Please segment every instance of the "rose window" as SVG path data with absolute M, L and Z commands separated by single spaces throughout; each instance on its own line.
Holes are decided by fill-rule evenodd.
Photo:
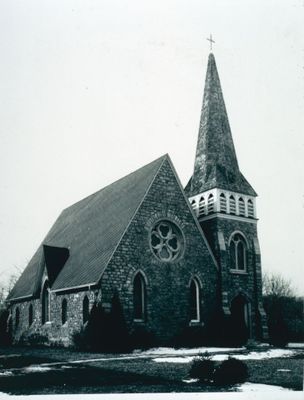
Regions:
M 182 234 L 180 230 L 176 225 L 171 222 L 167 221 L 161 221 L 156 224 L 152 230 L 151 235 L 151 246 L 153 251 L 157 258 L 163 261 L 171 261 L 176 259 L 180 255 L 183 245 L 183 238 Z

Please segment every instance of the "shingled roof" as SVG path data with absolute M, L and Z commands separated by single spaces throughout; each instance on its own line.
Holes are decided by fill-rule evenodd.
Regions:
M 203 101 L 196 154 L 194 172 L 185 190 L 188 196 L 196 195 L 213 188 L 219 188 L 256 196 L 256 192 L 254 190 L 241 173 L 239 168 L 233 141 L 226 109 L 214 55 L 210 53 L 208 61 Z
M 44 246 L 68 249 L 68 258 L 64 260 L 65 264 L 58 273 L 52 286 L 53 290 L 78 287 L 97 283 L 111 258 L 120 240 L 146 194 L 150 186 L 167 156 L 165 155 L 71 206 L 62 212 L 36 252 L 9 295 L 8 300 L 39 295 L 42 276 L 45 268 Z

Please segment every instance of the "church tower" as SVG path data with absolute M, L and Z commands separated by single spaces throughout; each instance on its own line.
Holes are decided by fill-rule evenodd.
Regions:
M 219 265 L 220 277 L 220 292 L 222 309 L 224 314 L 233 327 L 233 331 L 239 341 L 244 341 L 248 339 L 267 339 L 267 327 L 266 318 L 262 303 L 262 290 L 261 259 L 257 231 L 256 198 L 257 194 L 242 174 L 239 168 L 225 105 L 214 55 L 210 53 L 208 63 L 195 160 L 194 171 L 185 191 Z

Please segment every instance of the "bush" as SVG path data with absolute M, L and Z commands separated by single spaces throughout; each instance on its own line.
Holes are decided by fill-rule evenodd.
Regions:
M 212 380 L 215 368 L 215 362 L 210 359 L 210 356 L 208 352 L 206 352 L 193 360 L 191 366 L 190 371 L 189 373 L 191 378 L 196 378 L 203 382 L 210 381 Z
M 89 349 L 87 337 L 87 333 L 86 326 L 82 326 L 80 330 L 79 331 L 75 331 L 72 335 L 72 339 L 74 346 L 77 350 L 84 351 L 88 351 Z
M 24 334 L 20 337 L 16 344 L 19 345 L 24 346 L 28 345 L 35 346 L 45 346 L 49 344 L 49 341 L 47 336 L 39 333 L 33 333 L 29 335 Z
M 284 347 L 288 342 L 297 341 L 303 341 L 304 337 L 303 305 L 303 300 L 302 298 L 271 295 L 266 295 L 263 300 L 264 306 L 267 316 L 269 331 L 269 339 L 270 343 L 276 346 Z
M 128 333 L 126 324 L 124 319 L 122 307 L 117 294 L 114 294 L 112 301 L 112 305 L 110 313 L 105 312 L 100 303 L 95 303 L 93 306 L 87 323 L 80 331 L 73 334 L 73 342 L 76 349 L 101 352 L 125 352 L 129 351 L 131 347 L 130 342 L 130 337 Z
M 11 329 L 11 324 L 7 321 L 9 321 L 9 313 L 7 310 L 3 310 L 1 311 L 0 312 L 0 345 L 4 345 L 6 346 L 11 344 L 12 340 Z
M 214 383 L 218 385 L 227 385 L 232 384 L 241 383 L 245 382 L 248 377 L 248 370 L 247 366 L 243 361 L 235 359 L 236 358 L 229 357 L 228 360 L 223 361 L 216 369 L 214 373 Z

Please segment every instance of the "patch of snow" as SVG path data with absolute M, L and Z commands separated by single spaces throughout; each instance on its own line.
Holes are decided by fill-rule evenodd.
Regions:
M 292 348 L 297 348 L 304 349 L 304 343 L 287 343 L 289 344 L 285 347 Z
M 272 349 L 267 351 L 257 352 L 254 351 L 247 354 L 232 354 L 234 358 L 241 360 L 260 360 L 273 358 L 284 357 L 289 357 L 295 354 L 296 352 L 291 350 L 279 349 Z M 182 356 L 178 357 L 168 357 L 158 357 L 153 359 L 153 361 L 158 362 L 181 363 L 188 363 L 192 361 L 196 356 L 192 356 L 184 357 Z M 211 357 L 212 360 L 217 361 L 223 361 L 227 359 L 231 354 L 217 354 Z
M 279 349 L 271 349 L 271 350 L 260 352 L 256 352 L 254 351 L 247 354 L 236 354 L 232 356 L 240 360 L 260 360 L 274 358 L 284 357 L 288 357 L 292 356 L 296 353 L 295 352 L 291 350 Z M 220 355 L 214 355 L 211 360 L 218 361 L 222 361 L 228 358 L 230 356 L 228 355 L 218 354 Z
M 291 372 L 291 370 L 289 369 L 277 369 L 278 372 Z
M 199 381 L 199 379 L 192 378 L 190 379 L 183 379 L 182 382 L 187 383 L 194 383 Z
M 5 372 L 0 372 L 0 376 L 12 376 L 13 374 L 13 372 L 9 371 L 3 371 Z
M 49 367 L 47 367 L 39 365 L 31 365 L 31 366 L 24 368 L 24 371 L 28 373 L 37 372 L 46 372 L 52 369 Z
M 286 357 L 290 357 L 294 355 L 296 353 L 295 352 L 291 350 L 279 349 L 271 349 L 271 350 L 260 352 L 250 352 L 250 353 L 245 355 L 245 354 L 236 355 L 234 356 L 240 360 L 256 360 L 274 358 Z
M 292 389 L 285 388 L 280 386 L 253 383 L 249 382 L 245 383 L 237 386 L 237 391 L 244 392 L 268 392 L 274 393 L 272 392 L 292 391 Z
M 17 357 L 21 357 L 21 354 L 9 354 L 7 355 L 0 355 L 0 359 L 5 358 L 5 359 L 8 358 Z
M 194 356 L 190 357 L 160 357 L 152 359 L 152 361 L 160 363 L 189 363 L 196 357 Z
M 158 348 L 154 348 L 144 351 L 134 351 L 134 354 L 147 355 L 166 355 L 170 356 L 171 355 L 175 356 L 188 355 L 196 355 L 200 353 L 206 353 L 204 352 L 213 353 L 224 353 L 228 352 L 231 353 L 238 352 L 246 350 L 246 347 L 232 348 L 210 347 L 187 348 L 176 349 L 168 347 L 160 347 Z
M 0 398 L 4 397 L 8 397 L 9 395 L 9 394 L 1 392 L 0 393 Z

